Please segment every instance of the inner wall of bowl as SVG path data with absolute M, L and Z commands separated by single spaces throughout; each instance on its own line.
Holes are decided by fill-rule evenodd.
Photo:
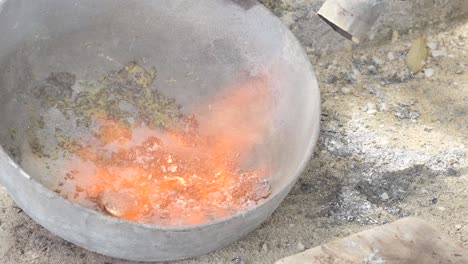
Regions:
M 51 135 L 55 126 L 77 136 L 85 132 L 76 126 L 74 120 L 67 120 L 58 110 L 44 108 L 31 91 L 53 72 L 68 72 L 74 74 L 77 80 L 96 80 L 99 76 L 112 70 L 117 70 L 134 61 L 145 67 L 155 67 L 157 72 L 154 87 L 167 96 L 175 98 L 187 114 L 196 105 L 218 92 L 243 78 L 254 77 L 266 73 L 275 102 L 271 108 L 274 123 L 252 158 L 267 163 L 272 170 L 273 195 L 295 179 L 297 169 L 304 160 L 318 124 L 313 122 L 319 111 L 317 86 L 314 77 L 302 51 L 292 35 L 279 25 L 279 21 L 269 16 L 268 11 L 260 6 L 245 7 L 226 1 L 168 1 L 87 0 L 81 1 L 43 0 L 30 1 L 18 0 L 4 3 L 0 12 L 0 33 L 3 37 L 0 43 L 0 143 L 6 151 L 17 152 L 17 159 L 26 172 L 47 186 L 51 186 L 55 180 L 54 176 L 61 173 L 61 160 L 46 160 L 37 158 L 32 153 L 26 139 L 31 120 L 40 116 L 44 117 L 45 127 L 39 136 L 45 145 L 56 145 L 57 141 Z M 208 11 L 216 9 L 221 11 L 214 14 Z M 228 5 L 236 6 L 233 10 Z

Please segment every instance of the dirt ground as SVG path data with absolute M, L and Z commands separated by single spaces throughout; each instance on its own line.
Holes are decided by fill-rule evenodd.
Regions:
M 281 258 L 347 235 L 407 216 L 419 216 L 449 235 L 455 241 L 468 248 L 468 87 L 468 19 L 455 22 L 435 24 L 424 30 L 414 30 L 401 35 L 393 33 L 391 38 L 373 47 L 357 47 L 349 44 L 341 51 L 318 51 L 312 47 L 306 47 L 319 79 L 323 106 L 321 137 L 314 156 L 294 189 L 270 219 L 247 237 L 222 250 L 197 258 L 173 263 L 178 264 L 213 263 L 272 263 Z M 58 264 L 63 263 L 131 264 L 129 262 L 110 258 L 86 251 L 53 235 L 35 223 L 17 207 L 0 186 L 0 263 Z M 413 75 L 406 68 L 406 55 L 412 42 L 421 35 L 425 35 L 431 52 L 423 71 Z

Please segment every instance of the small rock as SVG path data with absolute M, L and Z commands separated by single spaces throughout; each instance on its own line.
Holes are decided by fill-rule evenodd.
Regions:
M 432 51 L 437 49 L 438 45 L 436 42 L 433 42 L 431 41 L 427 43 L 427 48 L 428 46 L 431 50 Z
M 342 138 L 334 136 L 332 137 L 326 137 L 325 140 L 324 144 L 326 148 L 331 154 L 336 156 L 345 157 L 351 155 L 352 151 L 352 150 L 349 146 L 348 142 L 343 138 Z
M 363 112 L 367 112 L 368 108 L 367 104 L 366 104 L 359 109 Z
M 418 111 L 412 110 L 410 106 L 406 104 L 402 103 L 400 103 L 398 108 L 394 111 L 396 111 L 395 116 L 399 119 L 403 120 L 404 119 L 414 120 L 419 118 L 420 117 L 420 113 Z
M 371 94 L 375 94 L 373 95 L 377 94 L 378 88 L 379 88 L 378 85 L 364 85 L 364 87 L 362 88 L 366 89 L 367 92 Z
M 395 60 L 395 56 L 393 52 L 389 52 L 387 55 L 387 57 L 390 61 L 394 61 Z
M 375 65 L 382 65 L 384 62 L 382 60 L 375 56 L 373 56 L 372 61 L 373 61 Z
M 457 224 L 456 226 L 455 224 L 455 229 L 458 230 L 460 230 L 462 227 L 462 225 Z
M 381 194 L 380 197 L 382 201 L 387 201 L 389 199 L 389 195 L 385 192 Z
M 303 252 L 305 250 L 305 246 L 300 242 L 298 242 L 296 247 L 299 252 Z
M 432 50 L 431 55 L 434 57 L 447 57 L 448 55 L 447 49 L 444 46 L 444 48 L 437 50 Z
M 345 95 L 347 95 L 351 93 L 351 89 L 347 87 L 344 87 L 340 89 L 341 93 Z
M 389 110 L 388 105 L 385 103 L 380 103 L 378 106 L 378 111 L 383 112 L 385 112 Z
M 447 208 L 441 206 L 436 208 L 441 211 L 445 211 L 446 209 Z
M 424 130 L 426 132 L 430 132 L 434 129 L 431 127 L 425 127 Z
M 244 260 L 240 257 L 236 257 L 231 260 L 234 264 L 245 264 Z
M 364 111 L 368 114 L 375 114 L 377 111 L 377 109 L 375 104 L 371 102 L 368 102 L 363 108 Z
M 408 53 L 407 58 L 407 65 L 410 70 L 412 73 L 416 73 L 420 71 L 424 66 L 426 60 L 428 56 L 428 51 L 426 46 L 426 42 L 424 36 L 420 36 L 419 38 L 414 41 Z
M 398 41 L 399 37 L 399 33 L 397 31 L 393 31 L 392 34 L 392 43 L 396 43 L 394 42 Z
M 262 248 L 262 249 L 264 252 L 268 252 L 268 247 L 267 243 L 263 243 Z
M 356 82 L 359 82 L 361 77 L 361 74 L 358 69 L 357 69 L 353 67 L 353 71 L 350 77 Z
M 375 66 L 373 65 L 369 65 L 367 68 L 367 70 L 368 74 L 375 75 L 377 72 L 377 70 Z
M 306 49 L 306 53 L 309 54 L 311 54 L 315 52 L 315 48 L 310 46 L 308 46 L 304 49 Z
M 429 78 L 433 76 L 434 74 L 434 69 L 430 68 L 428 68 L 424 70 L 424 73 L 427 78 Z

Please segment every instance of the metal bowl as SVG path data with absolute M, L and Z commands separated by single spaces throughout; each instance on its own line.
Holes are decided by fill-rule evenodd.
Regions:
M 188 258 L 204 254 L 225 246 L 249 233 L 269 217 L 291 189 L 311 155 L 318 136 L 320 109 L 320 95 L 315 77 L 306 55 L 298 42 L 288 29 L 262 5 L 250 0 L 170 0 L 142 0 L 138 1 L 116 0 L 34 0 L 0 0 L 0 137 L 0 182 L 19 206 L 38 223 L 62 238 L 92 251 L 118 258 L 142 261 L 162 261 Z M 52 191 L 50 185 L 56 180 L 54 171 L 60 170 L 60 166 L 46 166 L 58 163 L 51 156 L 37 157 L 28 142 L 28 133 L 35 126 L 30 122 L 39 116 L 44 117 L 40 137 L 46 149 L 57 143 L 51 133 L 54 127 L 80 134 L 80 129 L 55 109 L 42 106 L 33 90 L 53 72 L 72 72 L 77 80 L 96 79 L 100 73 L 117 70 L 130 61 L 138 61 L 145 65 L 155 65 L 158 76 L 154 85 L 164 94 L 175 99 L 185 110 L 219 91 L 222 84 L 236 82 L 240 72 L 253 77 L 268 72 L 271 93 L 275 99 L 270 111 L 275 116 L 272 125 L 255 154 L 268 161 L 272 171 L 272 194 L 267 200 L 249 210 L 202 225 L 170 227 L 141 224 L 114 218 L 72 203 Z

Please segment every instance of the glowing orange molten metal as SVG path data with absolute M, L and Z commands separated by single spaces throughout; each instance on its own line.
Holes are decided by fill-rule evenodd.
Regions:
M 265 79 L 258 78 L 247 82 L 240 86 L 228 89 L 205 105 L 196 106 L 192 116 L 188 116 L 164 130 L 150 129 L 143 125 L 130 129 L 105 116 L 96 117 L 96 135 L 78 146 L 74 153 L 76 158 L 70 161 L 71 170 L 67 177 L 67 182 L 60 187 L 69 199 L 85 205 L 96 205 L 105 212 L 113 216 L 133 221 L 163 225 L 190 225 L 203 223 L 224 217 L 256 205 L 258 201 L 269 196 L 270 192 L 267 176 L 267 168 L 241 169 L 241 162 L 262 139 L 270 124 L 269 109 L 270 98 Z

